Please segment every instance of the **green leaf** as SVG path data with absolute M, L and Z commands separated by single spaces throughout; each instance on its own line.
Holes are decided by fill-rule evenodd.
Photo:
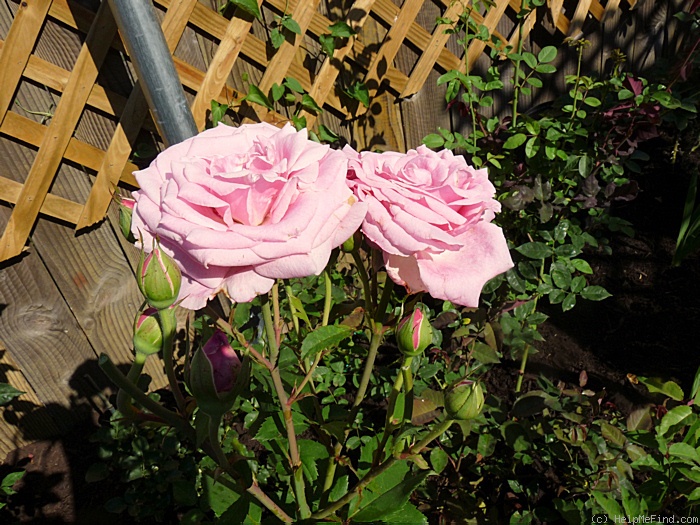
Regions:
M 685 405 L 682 405 L 675 407 L 665 414 L 660 423 L 657 429 L 657 434 L 662 436 L 666 434 L 671 428 L 684 422 L 684 420 L 692 415 L 692 407 Z
M 527 142 L 525 148 L 526 157 L 530 158 L 534 157 L 540 149 L 540 139 L 536 136 L 532 136 Z
M 276 102 L 280 100 L 284 94 L 285 92 L 285 87 L 281 86 L 276 83 L 274 83 L 271 88 L 270 90 L 270 94 L 272 98 L 273 101 Z
M 318 470 L 316 464 L 319 460 L 327 459 L 329 456 L 327 448 L 321 443 L 317 441 L 304 439 L 298 440 L 300 456 L 304 473 L 309 481 L 314 482 L 318 477 Z
M 261 16 L 259 8 L 256 0 L 229 0 L 233 5 L 260 20 Z
M 348 475 L 344 475 L 337 479 L 335 483 L 331 489 L 329 493 L 329 501 L 332 502 L 337 501 L 347 493 L 349 485 Z
M 296 315 L 304 321 L 310 329 L 312 325 L 306 312 L 304 308 L 303 302 L 297 297 L 290 293 L 289 292 L 288 297 L 290 304 L 296 311 Z
M 427 517 L 422 514 L 416 507 L 409 502 L 407 502 L 402 507 L 383 518 L 381 522 L 391 525 L 428 525 Z
M 326 349 L 331 348 L 352 335 L 353 331 L 348 327 L 341 325 L 329 325 L 320 327 L 308 334 L 302 343 L 301 348 L 301 355 L 302 359 L 313 358 L 320 352 Z
M 419 474 L 405 479 L 386 492 L 383 493 L 371 502 L 352 517 L 352 522 L 369 523 L 375 523 L 384 517 L 396 512 L 397 507 L 400 507 L 407 503 L 410 496 L 417 487 L 424 481 L 427 476 L 431 474 L 431 471 L 421 471 Z
M 224 116 L 229 107 L 228 104 L 220 104 L 215 100 L 211 100 L 211 119 L 213 127 L 217 126 Z
M 527 136 L 522 133 L 517 133 L 507 139 L 503 145 L 503 149 L 514 149 L 522 145 L 527 140 Z
M 340 137 L 330 129 L 323 125 L 319 125 L 318 132 L 319 137 L 322 142 L 331 143 L 338 141 Z
M 261 105 L 273 111 L 273 106 L 265 94 L 255 85 L 251 84 L 249 87 L 249 92 L 244 98 L 246 101 L 260 105 Z
M 25 392 L 18 390 L 11 385 L 7 383 L 0 383 L 0 406 L 5 405 L 11 402 L 15 398 L 25 393 Z
M 550 62 L 556 58 L 557 54 L 557 48 L 550 45 L 542 48 L 538 54 L 537 58 L 539 62 L 543 63 Z
M 320 34 L 319 37 L 319 41 L 322 50 L 327 56 L 332 57 L 334 53 L 335 49 L 335 38 L 328 34 Z
M 280 30 L 279 27 L 274 27 L 270 32 L 270 42 L 274 49 L 279 49 L 282 45 L 286 39 L 284 35 Z
M 549 74 L 553 73 L 557 71 L 556 67 L 550 64 L 539 64 L 535 69 L 536 72 L 542 74 Z
M 576 304 L 576 295 L 572 293 L 568 293 L 562 302 L 562 311 L 566 312 L 567 311 L 571 310 Z
M 283 83 L 283 85 L 290 89 L 292 91 L 301 94 L 303 94 L 305 91 L 298 80 L 293 77 L 286 77 Z
M 584 103 L 592 107 L 598 107 L 601 105 L 601 101 L 598 98 L 590 96 L 584 99 Z
M 594 285 L 592 286 L 588 286 L 582 290 L 581 295 L 584 299 L 595 301 L 600 301 L 612 296 L 606 289 L 601 286 Z
M 584 274 L 593 274 L 593 270 L 588 262 L 582 259 L 572 259 L 571 262 L 576 270 Z
M 629 99 L 634 97 L 634 93 L 630 90 L 626 89 L 623 89 L 618 92 L 618 98 L 620 101 Z
M 430 463 L 434 471 L 439 474 L 444 470 L 449 462 L 449 457 L 447 453 L 441 448 L 436 447 L 431 451 L 429 459 L 430 459 Z
M 567 269 L 565 265 L 557 262 L 553 264 L 550 273 L 553 281 L 556 286 L 563 290 L 568 290 L 570 286 L 572 278 L 571 272 Z M 582 296 L 585 291 L 585 288 L 582 292 Z
M 472 357 L 481 363 L 486 364 L 492 364 L 499 363 L 501 360 L 498 354 L 495 349 L 486 344 L 479 341 L 475 341 L 472 353 Z
M 668 454 L 674 456 L 700 463 L 700 452 L 694 447 L 686 443 L 674 443 L 669 446 Z
M 330 34 L 334 37 L 343 38 L 348 38 L 356 34 L 356 33 L 346 22 L 342 21 L 338 21 L 327 27 L 331 30 Z
M 537 59 L 532 53 L 526 52 L 522 54 L 522 58 L 525 63 L 531 68 L 534 69 L 537 65 Z
M 350 89 L 347 93 L 348 95 L 362 103 L 365 107 L 369 108 L 370 102 L 369 95 L 369 91 L 367 87 L 364 83 L 358 81 L 353 84 Z
M 541 260 L 553 254 L 551 247 L 544 243 L 540 242 L 529 242 L 515 248 L 515 250 L 529 258 Z
M 305 109 L 313 112 L 319 114 L 323 112 L 323 110 L 310 95 L 306 93 L 302 95 L 302 99 L 301 104 Z
M 584 155 L 580 157 L 578 164 L 578 170 L 582 177 L 588 177 L 592 171 L 593 165 L 593 161 L 588 155 Z
M 655 377 L 648 378 L 646 377 L 638 376 L 637 378 L 640 383 L 644 384 L 650 393 L 660 393 L 677 401 L 681 401 L 684 399 L 684 395 L 683 391 L 679 385 L 672 381 L 667 381 L 665 382 L 659 378 Z
M 601 433 L 605 440 L 619 447 L 623 447 L 626 442 L 626 438 L 623 432 L 619 429 L 606 421 L 601 421 L 600 425 L 601 427 Z
M 223 474 L 216 479 L 207 472 L 202 478 L 202 483 L 204 486 L 204 493 L 208 499 L 209 506 L 217 517 L 222 515 L 227 509 L 241 498 L 241 494 L 233 488 L 237 486 L 227 474 Z
M 423 138 L 423 144 L 432 149 L 440 148 L 444 145 L 445 139 L 441 135 L 437 134 L 430 134 Z
M 301 36 L 301 29 L 298 23 L 289 15 L 286 15 L 281 18 L 280 22 L 283 27 L 296 34 Z

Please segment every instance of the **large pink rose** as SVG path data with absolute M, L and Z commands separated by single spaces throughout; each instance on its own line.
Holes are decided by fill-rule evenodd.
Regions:
M 406 153 L 358 153 L 347 146 L 344 151 L 351 160 L 348 183 L 359 200 L 368 204 L 368 211 L 361 230 L 371 242 L 383 251 L 386 268 L 391 279 L 407 288 L 410 293 L 426 291 L 436 298 L 467 306 L 477 306 L 482 287 L 488 280 L 513 266 L 506 241 L 500 228 L 490 222 L 501 207 L 494 197 L 495 189 L 488 179 L 486 169 L 477 170 L 467 165 L 464 159 L 447 150 L 437 153 L 423 146 Z
M 218 291 L 223 291 L 235 302 L 246 302 L 270 290 L 276 278 L 302 277 L 320 273 L 328 262 L 331 250 L 345 241 L 361 225 L 367 206 L 358 202 L 346 185 L 347 159 L 343 153 L 308 140 L 305 130 L 298 132 L 288 125 L 282 129 L 264 123 L 232 127 L 220 125 L 163 151 L 149 167 L 135 174 L 141 189 L 133 194 L 136 201 L 131 229 L 137 238 L 142 237 L 144 248 L 151 249 L 153 236 L 158 236 L 163 249 L 176 260 L 184 275 L 180 296 L 182 306 L 191 309 L 202 308 Z

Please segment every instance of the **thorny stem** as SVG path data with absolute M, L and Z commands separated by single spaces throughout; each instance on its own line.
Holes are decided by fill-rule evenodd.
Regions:
M 170 388 L 173 393 L 179 413 L 184 414 L 186 410 L 186 403 L 176 377 L 173 355 L 174 345 L 174 338 L 176 330 L 175 308 L 167 308 L 159 310 L 158 314 L 160 321 L 163 334 L 163 361 Z
M 282 381 L 277 363 L 279 352 L 279 346 L 278 333 L 274 326 L 268 298 L 263 303 L 262 309 L 267 339 L 270 350 L 270 362 L 273 367 L 269 370 L 280 406 L 282 410 L 287 435 L 294 490 L 302 519 L 306 519 L 310 516 L 311 512 L 306 499 L 303 472 L 290 403 Z M 273 307 L 276 313 L 276 321 L 279 317 L 279 303 L 278 296 L 274 293 L 275 287 L 273 287 L 272 301 L 275 303 Z
M 576 115 L 577 111 L 577 107 L 578 97 L 576 96 L 579 92 L 579 90 L 581 83 L 581 72 L 583 53 L 584 45 L 581 41 L 578 45 L 578 52 L 577 67 L 575 89 L 575 96 L 573 97 L 571 117 L 569 122 L 568 129 L 569 133 L 573 129 L 574 119 Z

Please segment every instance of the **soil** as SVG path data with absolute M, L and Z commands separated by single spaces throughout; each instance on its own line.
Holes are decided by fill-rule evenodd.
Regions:
M 671 263 L 688 183 L 688 175 L 669 162 L 666 144 L 652 158 L 651 168 L 639 178 L 640 192 L 636 200 L 616 205 L 614 214 L 630 221 L 636 232 L 634 238 L 618 235 L 611 238 L 612 256 L 594 255 L 588 258 L 595 271 L 595 283 L 603 286 L 614 295 L 602 302 L 580 301 L 573 311 L 563 314 L 558 306 L 545 310 L 551 317 L 540 330 L 545 339 L 528 363 L 526 382 L 534 380 L 539 374 L 570 383 L 578 383 L 581 372 L 586 372 L 589 388 L 606 389 L 612 401 L 625 412 L 635 405 L 647 401 L 643 389 L 629 380 L 628 375 L 653 376 L 676 380 L 688 394 L 700 361 L 695 334 L 695 322 L 700 316 L 700 260 L 696 255 L 686 259 L 680 267 L 672 267 Z M 87 440 L 93 429 L 83 428 L 73 435 L 54 441 L 40 441 L 12 452 L 0 467 L 0 478 L 14 467 L 26 467 L 27 474 L 14 488 L 19 492 L 10 499 L 5 516 L 18 523 L 73 524 L 116 523 L 101 505 L 113 495 L 108 488 L 84 482 L 86 470 L 94 460 L 94 447 Z M 511 392 L 517 373 L 517 363 L 493 370 L 488 389 Z

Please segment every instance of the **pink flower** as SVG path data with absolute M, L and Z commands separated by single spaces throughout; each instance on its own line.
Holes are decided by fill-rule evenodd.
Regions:
M 501 229 L 490 222 L 501 205 L 494 199 L 495 189 L 488 179 L 486 169 L 477 170 L 466 164 L 464 158 L 446 150 L 437 154 L 423 145 L 407 154 L 366 152 L 359 154 L 347 146 L 344 151 L 350 159 L 349 184 L 360 201 L 368 204 L 368 210 L 361 229 L 368 240 L 383 251 L 387 271 L 392 280 L 406 287 L 410 293 L 426 291 L 436 298 L 467 306 L 477 306 L 482 287 L 490 279 L 514 266 Z
M 331 250 L 344 242 L 361 225 L 367 205 L 358 204 L 346 184 L 347 160 L 343 153 L 308 140 L 306 130 L 298 132 L 288 125 L 281 129 L 265 123 L 240 126 L 236 128 L 220 125 L 163 151 L 148 168 L 134 174 L 142 189 L 133 194 L 136 201 L 132 227 L 137 238 L 142 234 L 144 247 L 149 247 L 157 233 L 164 251 L 173 256 L 184 274 L 180 296 L 184 308 L 199 309 L 219 291 L 224 291 L 233 301 L 246 302 L 269 291 L 277 278 L 302 277 L 320 273 L 328 262 Z

